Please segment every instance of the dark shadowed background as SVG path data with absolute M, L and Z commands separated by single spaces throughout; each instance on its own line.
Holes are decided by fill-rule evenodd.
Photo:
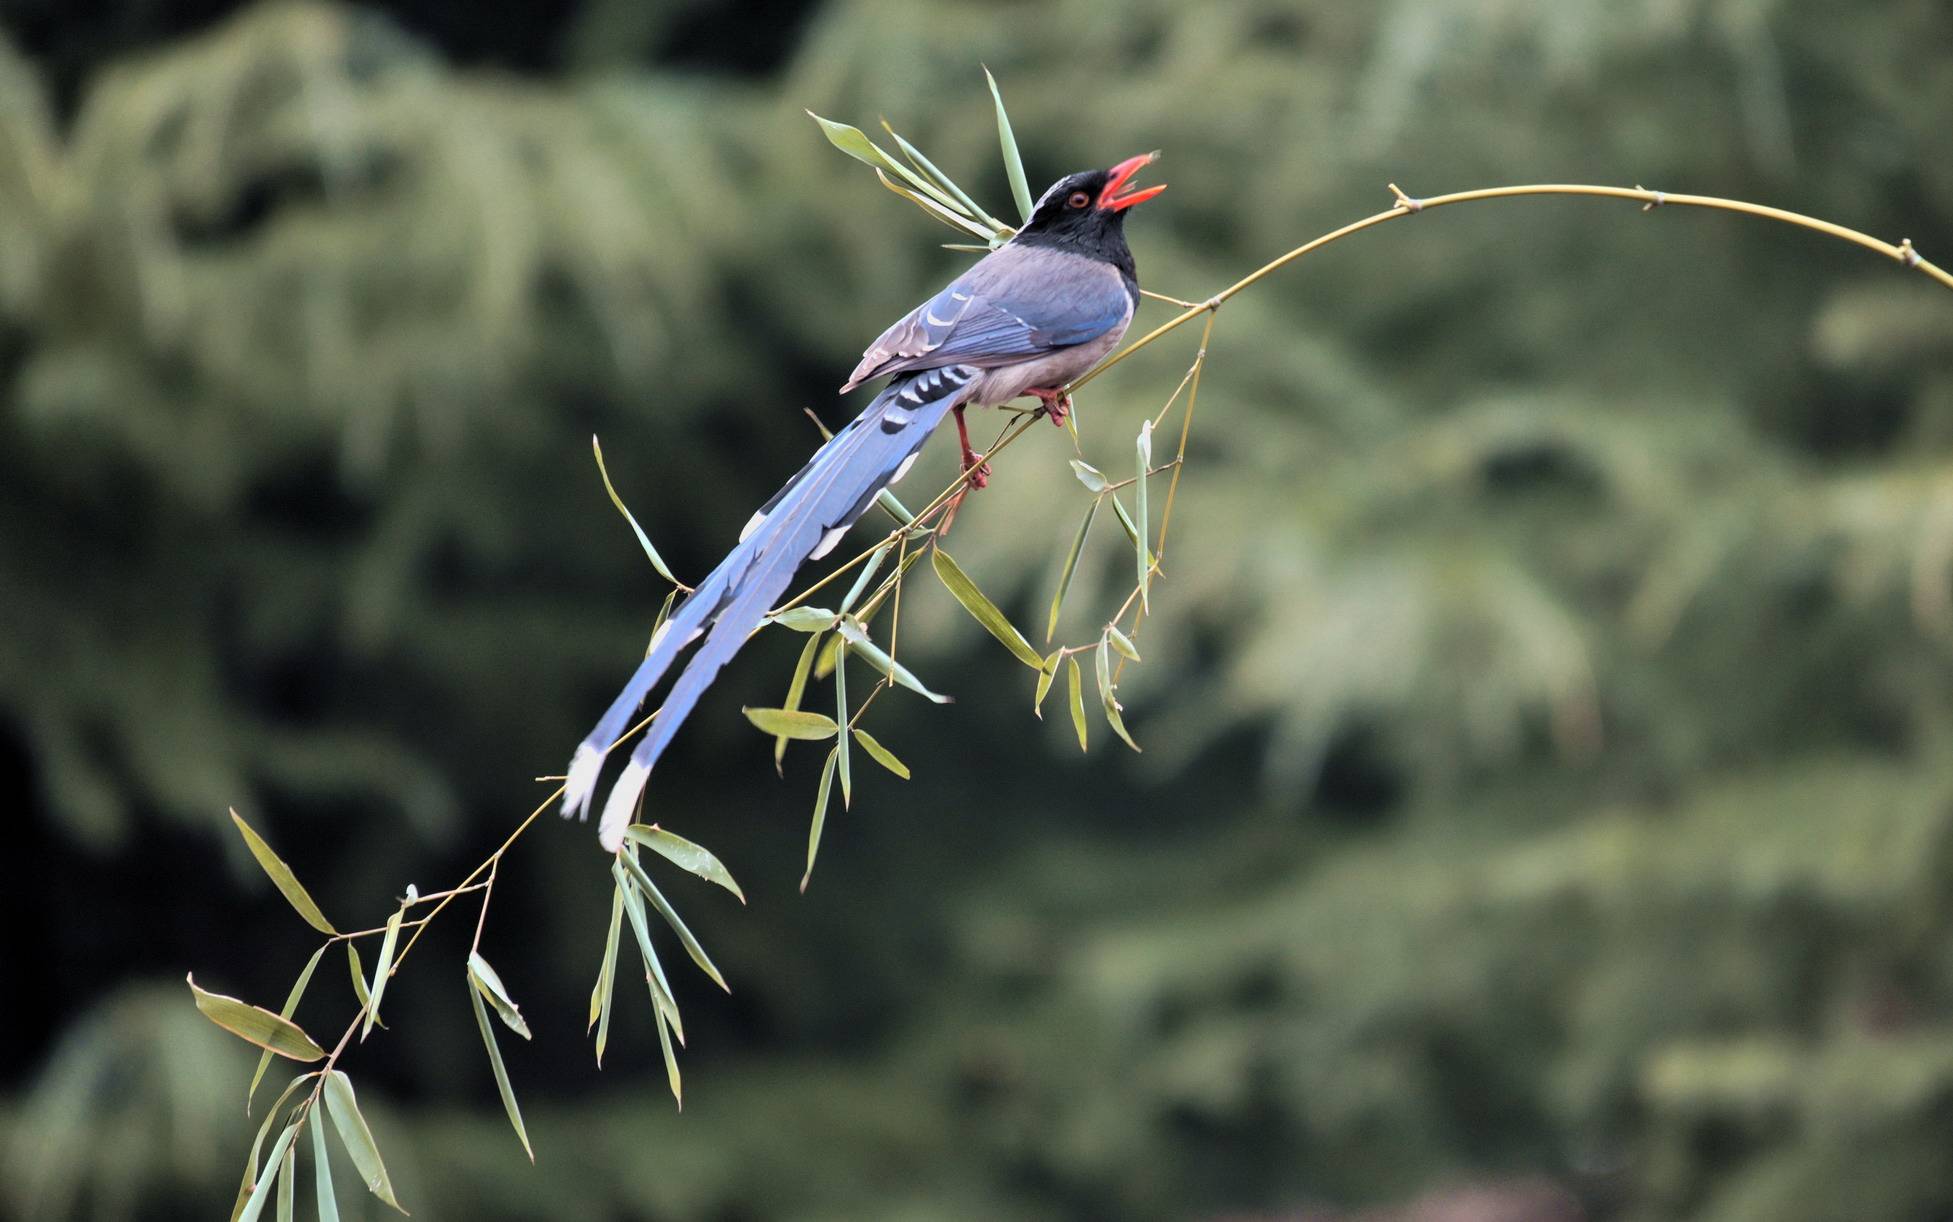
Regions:
M 726 998 L 684 965 L 686 1112 L 673 1114 L 646 998 L 626 971 L 603 1072 L 582 1030 L 610 889 L 589 827 L 539 823 L 503 868 L 483 942 L 537 1035 L 503 1042 L 539 1158 L 531 1169 L 509 1132 L 463 994 L 470 909 L 446 914 L 391 986 L 387 1026 L 345 1061 L 415 1218 L 1356 1218 L 1445 1222 L 1946 1220 L 1953 1191 L 1953 295 L 1861 250 L 1743 217 L 1599 202 L 1524 200 L 1431 212 L 1327 249 L 1221 312 L 1162 582 L 1121 694 L 1144 755 L 1030 713 L 1032 678 L 920 572 L 904 608 L 902 652 L 954 705 L 887 696 L 866 723 L 916 771 L 906 784 L 862 765 L 806 895 L 796 893 L 820 752 L 796 750 L 781 781 L 739 706 L 778 703 L 799 640 L 767 633 L 724 676 L 653 777 L 650 816 L 718 850 L 751 902 L 681 879 L 674 895 L 733 982 Z M 182 977 L 276 1008 L 316 941 L 246 855 L 224 811 L 245 812 L 343 927 L 377 924 L 407 884 L 450 886 L 530 809 L 636 659 L 663 591 L 596 478 L 588 437 L 600 433 L 618 487 L 681 576 L 698 577 L 818 440 L 801 407 L 845 419 L 833 392 L 868 339 L 960 266 L 942 231 L 828 147 L 802 108 L 868 127 L 884 114 L 1001 214 L 1009 203 L 980 62 L 997 73 L 1036 187 L 1156 146 L 1170 190 L 1129 225 L 1146 284 L 1197 299 L 1304 239 L 1412 194 L 1530 181 L 1596 181 L 1755 198 L 1953 254 L 1953 12 L 1940 0 L 1511 0 L 967 3 L 865 0 L 306 3 L 8 0 L 0 4 L 0 791 L 16 796 L 0 854 L 0 1213 L 34 1219 L 222 1217 L 255 1127 L 240 1107 L 253 1053 L 195 1012 Z M 957 557 L 1036 636 L 1084 501 L 1064 433 L 1042 428 L 1013 449 L 955 526 Z M 1188 329 L 1080 395 L 1085 458 L 1116 471 L 1193 356 Z M 1105 520 L 1070 599 L 1065 635 L 1084 640 L 1131 583 L 1131 553 Z M 298 1018 L 335 1036 L 356 1006 L 337 956 L 326 958 Z M 908 494 L 948 477 L 952 446 L 939 438 Z M 383 1214 L 340 1168 L 345 1216 Z

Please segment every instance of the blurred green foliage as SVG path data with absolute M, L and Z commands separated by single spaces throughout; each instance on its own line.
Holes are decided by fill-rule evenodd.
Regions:
M 548 828 L 505 870 L 484 946 L 538 1034 L 508 1056 L 539 1165 L 518 1158 L 461 1002 L 460 947 L 432 939 L 353 1065 L 403 1201 L 419 1217 L 1162 1217 L 1384 1205 L 1462 1182 L 1546 1176 L 1596 1219 L 1927 1219 L 1953 1210 L 1953 296 L 1852 249 L 1751 220 L 1581 201 L 1520 201 L 1432 212 L 1327 250 L 1228 305 L 1219 319 L 1155 614 L 1120 691 L 1143 757 L 1098 742 L 1081 765 L 1064 715 L 1029 718 L 1030 680 L 943 595 L 904 602 L 903 650 L 957 705 L 870 719 L 917 779 L 873 778 L 829 827 L 814 887 L 795 898 L 813 752 L 778 785 L 739 704 L 776 704 L 798 641 L 756 646 L 707 702 L 652 786 L 653 813 L 726 857 L 754 906 L 701 924 L 736 998 L 688 997 L 687 1113 L 672 1116 L 646 1006 L 624 1016 L 600 1080 L 575 1029 L 598 961 L 609 892 L 586 828 Z M 208 1216 L 230 1198 L 252 1125 L 238 1109 L 249 1056 L 188 1007 L 180 972 L 273 1006 L 304 959 L 307 937 L 236 844 L 224 809 L 244 807 L 337 922 L 376 922 L 408 880 L 441 886 L 502 838 L 641 650 L 660 589 L 590 467 L 595 430 L 623 495 L 682 577 L 700 574 L 817 439 L 798 408 L 843 418 L 831 394 L 862 343 L 956 266 L 937 229 L 832 152 L 801 108 L 867 126 L 884 113 L 996 212 L 1008 201 L 979 60 L 996 71 L 1035 182 L 1158 146 L 1171 190 L 1131 226 L 1147 286 L 1196 299 L 1303 239 L 1411 194 L 1538 180 L 1628 183 L 1757 199 L 1953 251 L 1953 15 L 1936 0 L 1559 2 L 993 4 L 834 0 L 810 10 L 776 71 L 643 68 L 688 8 L 616 2 L 580 5 L 530 76 L 468 67 L 378 12 L 310 3 L 255 5 L 193 37 L 107 58 L 54 105 L 45 68 L 0 42 L 0 732 L 31 796 L 39 865 L 9 867 L 8 967 L 50 1035 L 16 1045 L 0 1121 L 7 1206 L 26 1217 Z M 956 525 L 956 556 L 1024 626 L 1039 623 L 1084 503 L 1063 433 L 1042 429 L 1011 451 Z M 1080 394 L 1084 458 L 1116 471 L 1193 354 L 1189 330 Z M 1131 583 L 1131 553 L 1103 522 L 1066 606 L 1080 624 Z M 932 446 L 920 482 L 946 479 L 953 456 Z M 324 1031 L 353 1008 L 319 991 Z

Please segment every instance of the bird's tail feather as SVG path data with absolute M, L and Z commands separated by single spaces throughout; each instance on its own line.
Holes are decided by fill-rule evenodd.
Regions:
M 607 798 L 598 833 L 605 851 L 615 852 L 652 766 L 707 687 L 787 589 L 803 562 L 826 554 L 883 489 L 898 478 L 946 413 L 964 399 L 979 369 L 957 364 L 892 381 L 856 418 L 831 438 L 748 525 L 738 545 L 672 614 L 627 684 L 575 753 L 565 786 L 562 814 L 586 816 L 608 746 L 620 737 L 647 695 L 687 644 L 704 632 L 706 640 L 682 672 Z

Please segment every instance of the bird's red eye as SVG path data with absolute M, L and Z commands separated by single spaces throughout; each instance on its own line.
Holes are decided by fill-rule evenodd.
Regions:
M 1087 193 L 1081 191 L 1072 193 L 1068 198 L 1067 203 L 1070 208 L 1084 208 L 1091 200 Z

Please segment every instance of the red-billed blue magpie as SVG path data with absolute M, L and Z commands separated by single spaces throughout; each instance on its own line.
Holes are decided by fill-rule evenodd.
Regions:
M 677 679 L 606 801 L 598 832 L 605 851 L 616 852 L 650 770 L 706 688 L 786 591 L 800 565 L 831 550 L 885 487 L 901 479 L 944 414 L 955 413 L 969 484 L 982 488 L 988 473 L 970 446 L 962 412 L 1034 394 L 1056 422 L 1070 407 L 1063 390 L 1119 343 L 1139 300 L 1135 263 L 1122 231 L 1127 209 L 1164 191 L 1164 185 L 1128 191 L 1130 178 L 1158 155 L 1145 153 L 1107 169 L 1070 174 L 1047 189 L 1018 234 L 882 334 L 867 350 L 842 391 L 879 377 L 892 378 L 867 407 L 827 443 L 748 523 L 736 547 L 668 618 L 630 679 L 574 755 L 565 786 L 562 813 L 586 816 L 605 754 L 681 650 L 703 633 L 706 640 Z

